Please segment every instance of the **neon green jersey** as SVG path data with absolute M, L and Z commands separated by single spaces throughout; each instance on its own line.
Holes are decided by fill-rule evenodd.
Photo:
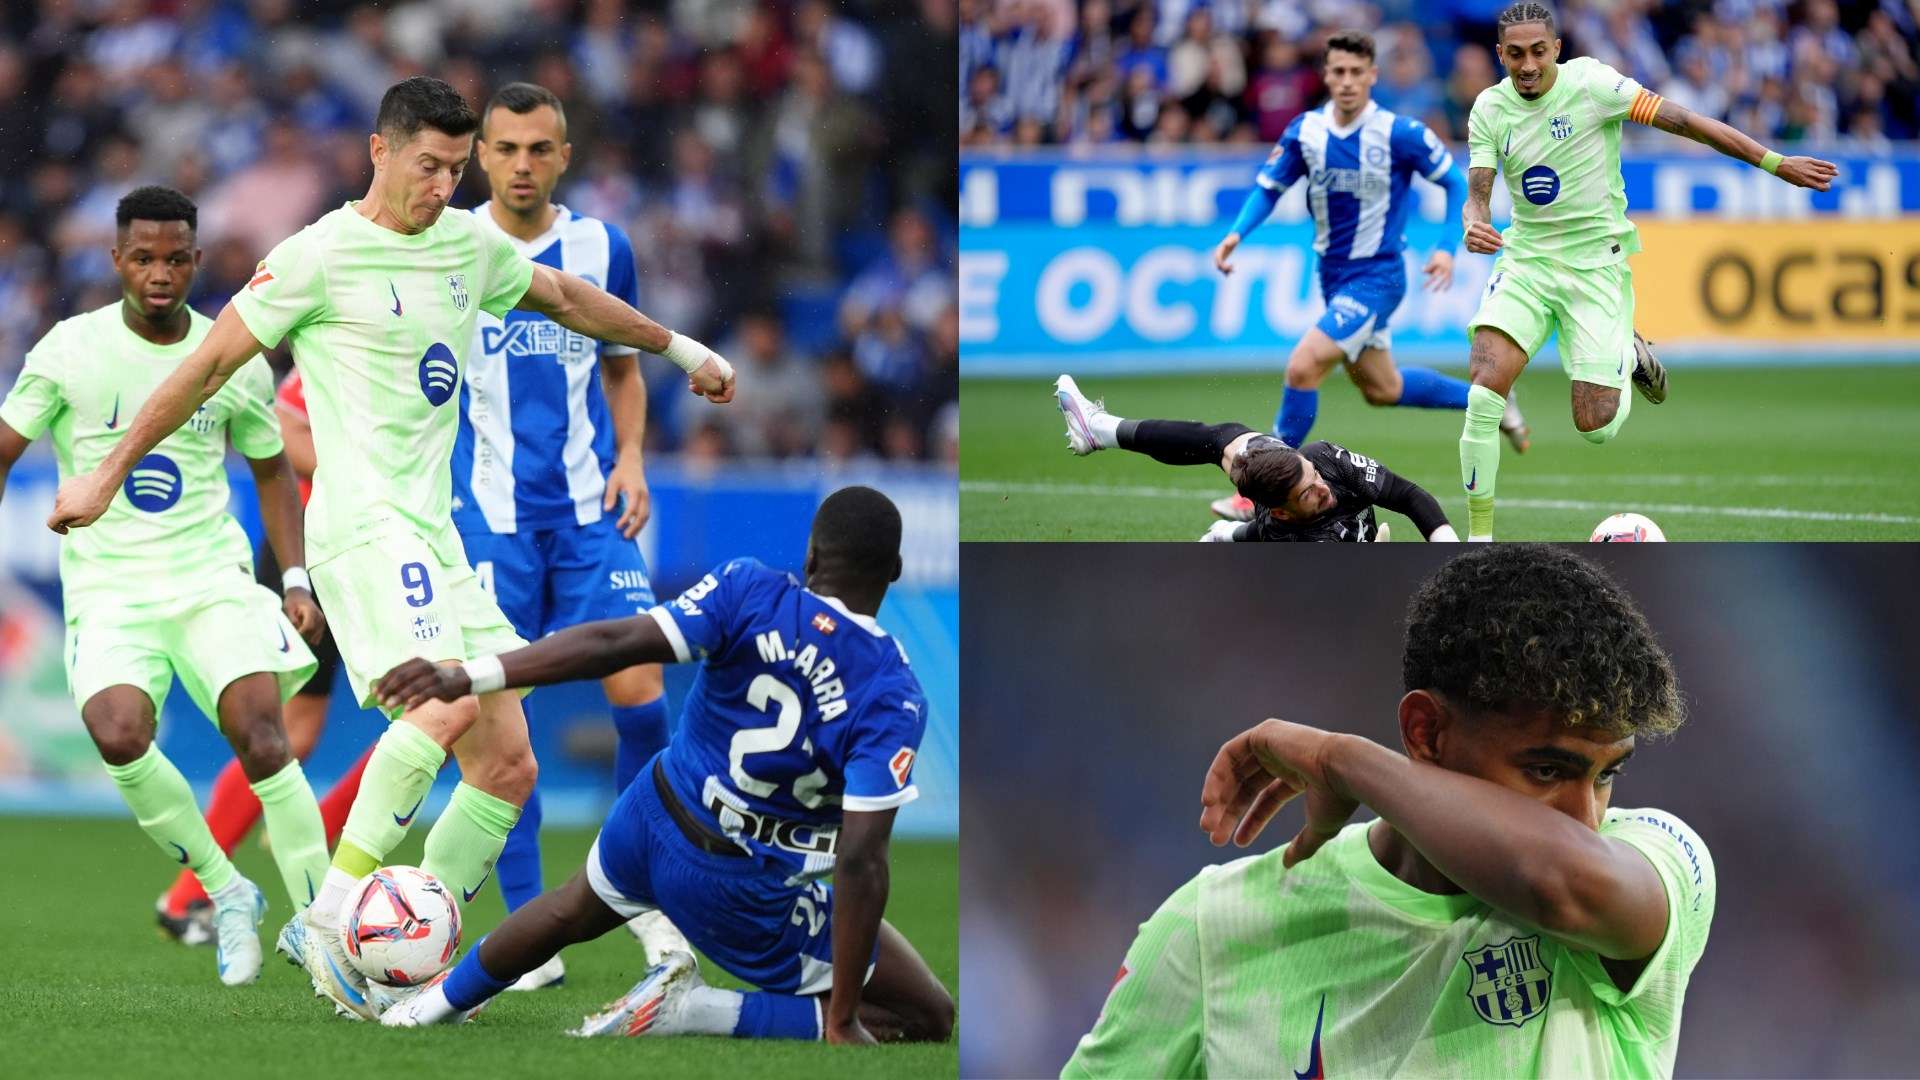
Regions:
M 252 574 L 252 548 L 230 512 L 225 456 L 228 439 L 247 458 L 268 458 L 282 452 L 281 436 L 272 405 L 273 379 L 265 360 L 255 356 L 182 426 L 139 461 L 104 514 L 92 527 L 70 531 L 61 542 L 61 573 L 65 603 L 72 610 L 97 601 L 123 606 L 170 602 L 206 591 L 209 574 Z M 29 440 L 49 431 L 62 479 L 95 469 L 113 450 L 152 392 L 207 335 L 212 321 L 191 310 L 188 333 L 178 344 L 155 346 L 126 327 L 118 302 L 59 322 L 26 354 L 23 372 L 0 408 L 0 419 Z
M 1641 89 L 1635 80 L 1590 57 L 1579 57 L 1558 65 L 1555 84 L 1537 100 L 1522 99 L 1509 77 L 1478 94 L 1469 117 L 1470 168 L 1500 168 L 1513 201 L 1513 224 L 1504 234 L 1504 250 L 1517 258 L 1549 258 L 1575 268 L 1591 268 L 1621 262 L 1640 248 L 1636 230 L 1627 219 L 1620 155 L 1621 126 Z
M 1705 845 L 1683 822 L 1659 810 L 1609 811 L 1600 834 L 1630 845 L 1650 859 L 1665 886 L 1669 911 L 1666 937 L 1630 990 L 1617 988 L 1597 956 L 1502 915 L 1471 896 L 1427 894 L 1398 879 L 1380 865 L 1367 844 L 1368 823 L 1351 825 L 1312 858 L 1285 871 L 1280 850 L 1207 869 L 1176 892 L 1142 927 L 1094 1028 L 1081 1041 L 1063 1076 L 1274 1076 L 1503 1076 L 1639 1077 L 1672 1075 L 1685 985 L 1704 948 L 1715 900 L 1714 870 Z
M 458 389 L 479 310 L 502 316 L 524 295 L 532 280 L 533 267 L 500 232 L 483 227 L 473 214 L 449 210 L 419 234 L 405 235 L 372 223 L 348 203 L 274 247 L 232 304 L 255 338 L 270 348 L 286 338 L 301 373 L 314 437 L 317 466 L 306 518 L 307 557 L 316 564 L 376 534 L 404 530 L 436 543 L 450 534 L 451 456 L 459 419 Z

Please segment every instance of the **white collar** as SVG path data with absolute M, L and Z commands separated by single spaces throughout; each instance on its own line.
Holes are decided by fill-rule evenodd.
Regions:
M 872 616 L 853 612 L 837 597 L 819 595 L 807 590 L 810 594 L 836 610 L 876 637 L 886 637 L 887 633 Z
M 1377 103 L 1370 99 L 1362 111 L 1349 125 L 1343 128 L 1336 125 L 1334 121 L 1335 109 L 1334 104 L 1330 99 L 1323 109 L 1329 134 L 1337 138 L 1345 138 L 1366 124 L 1376 111 Z
M 559 239 L 561 227 L 575 217 L 564 204 L 554 204 L 557 212 L 548 229 L 531 241 L 521 239 L 507 232 L 491 214 L 491 199 L 474 208 L 472 212 L 483 219 L 485 223 L 504 236 L 524 255 L 535 255 Z

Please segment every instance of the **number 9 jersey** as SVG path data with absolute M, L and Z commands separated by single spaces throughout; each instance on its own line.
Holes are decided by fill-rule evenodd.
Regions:
M 843 810 L 871 812 L 899 807 L 917 797 L 911 774 L 925 727 L 927 703 L 902 647 L 872 617 L 852 612 L 840 600 L 808 592 L 793 576 L 743 558 L 717 568 L 670 603 L 650 610 L 681 661 L 704 660 L 685 703 L 680 727 L 659 760 L 664 778 L 683 805 L 763 864 L 796 882 L 830 874 Z

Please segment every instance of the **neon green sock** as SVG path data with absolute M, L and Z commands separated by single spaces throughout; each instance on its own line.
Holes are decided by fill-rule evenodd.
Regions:
M 520 817 L 521 808 L 463 782 L 456 786 L 449 806 L 428 834 L 422 868 L 462 894 L 463 902 L 471 902 L 491 872 L 511 830 Z
M 208 894 L 219 892 L 233 882 L 236 870 L 213 838 L 186 779 L 156 745 L 150 745 L 144 755 L 125 765 L 103 763 L 144 832 L 172 859 L 191 868 Z
M 1471 387 L 1460 444 L 1461 478 L 1468 497 L 1470 537 L 1491 537 L 1493 498 L 1499 463 L 1499 424 L 1506 407 L 1505 398 L 1490 389 L 1476 385 Z
M 377 744 L 363 774 L 360 789 L 351 809 L 331 864 L 358 879 L 373 871 L 404 837 L 445 759 L 446 751 L 420 729 L 404 721 L 394 721 Z
M 296 911 L 311 903 L 323 881 L 329 862 L 324 825 L 316 800 L 299 762 L 294 759 L 275 775 L 250 785 L 261 804 L 266 828 L 272 840 L 272 853 Z

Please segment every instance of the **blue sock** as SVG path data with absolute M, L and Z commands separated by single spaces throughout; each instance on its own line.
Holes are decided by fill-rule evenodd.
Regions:
M 542 861 L 538 834 L 542 818 L 541 802 L 537 790 L 530 793 L 518 820 L 508 834 L 503 848 L 495 863 L 495 873 L 507 911 L 515 911 L 539 895 L 542 890 Z
M 1405 407 L 1438 408 L 1464 410 L 1468 402 L 1469 382 L 1424 368 L 1409 367 L 1401 369 L 1403 391 L 1397 405 Z
M 1287 387 L 1284 391 L 1281 406 L 1275 418 L 1274 433 L 1290 446 L 1296 448 L 1302 445 L 1316 418 L 1318 390 L 1306 390 Z
M 813 998 L 756 991 L 744 993 L 740 1014 L 733 1033 L 734 1037 L 818 1040 L 821 1036 L 819 1009 Z
M 662 697 L 639 706 L 612 707 L 611 713 L 618 738 L 616 752 L 615 775 L 617 790 L 624 791 L 645 765 L 668 741 L 668 709 L 666 699 Z
M 514 980 L 497 978 L 486 971 L 479 960 L 480 944 L 476 943 L 448 976 L 442 987 L 449 1003 L 459 1010 L 471 1009 L 505 990 Z

